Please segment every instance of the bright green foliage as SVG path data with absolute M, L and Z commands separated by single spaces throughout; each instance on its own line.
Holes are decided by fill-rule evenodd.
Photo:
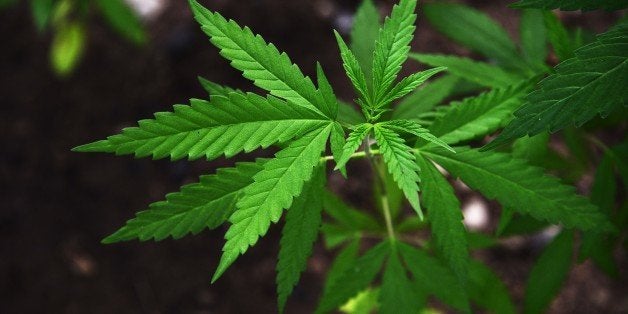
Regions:
M 454 272 L 462 283 L 466 283 L 468 259 L 469 259 L 466 236 L 466 231 L 462 222 L 463 218 L 459 202 L 451 186 L 430 161 L 425 159 L 420 154 L 417 158 L 417 163 L 422 171 L 422 176 L 423 199 L 427 212 L 436 246 L 439 252 L 444 258 L 447 264 Z
M 201 25 L 203 30 L 210 38 L 212 43 L 221 50 L 221 55 L 230 61 L 233 67 L 243 72 L 243 76 L 251 80 L 259 87 L 268 91 L 273 95 L 283 98 L 292 103 L 321 113 L 330 118 L 335 118 L 335 113 L 331 111 L 333 104 L 327 104 L 310 79 L 302 74 L 298 66 L 294 65 L 285 53 L 280 53 L 274 45 L 266 43 L 261 36 L 257 36 L 247 27 L 242 28 L 232 20 L 228 21 L 219 14 L 208 10 L 194 0 L 190 0 L 190 4 L 194 12 L 195 18 Z
M 462 57 L 428 54 L 420 54 L 412 53 L 409 57 L 422 63 L 438 67 L 446 67 L 450 73 L 472 82 L 489 87 L 506 87 L 519 82 L 522 78 L 507 72 L 496 66 Z
M 334 280 L 331 288 L 324 293 L 316 312 L 317 313 L 325 313 L 335 309 L 367 287 L 379 272 L 390 250 L 390 242 L 386 241 L 380 243 L 368 251 L 363 255 L 350 264 L 345 266 L 344 272 Z
M 502 65 L 510 68 L 523 69 L 528 68 L 527 64 L 520 58 L 514 42 L 510 38 L 505 30 L 485 14 L 469 7 L 457 4 L 443 3 L 431 3 L 424 6 L 425 14 L 430 23 L 435 26 L 438 30 L 454 40 L 497 61 Z
M 375 48 L 375 42 L 377 39 L 381 25 L 380 21 L 381 19 L 379 12 L 371 0 L 365 0 L 360 5 L 355 15 L 351 35 L 351 42 L 350 47 L 359 63 L 359 64 L 365 75 L 367 84 L 371 87 L 372 81 L 372 73 L 373 55 Z
M 408 268 L 412 274 L 415 282 L 423 287 L 432 294 L 433 294 L 440 300 L 456 309 L 466 312 L 470 312 L 469 306 L 465 290 L 456 276 L 447 268 L 442 265 L 440 261 L 431 256 L 424 251 L 406 244 L 398 243 L 399 250 Z
M 509 154 L 499 153 L 485 153 L 474 149 L 456 148 L 457 154 L 453 154 L 440 149 L 434 149 L 423 153 L 446 169 L 453 175 L 459 178 L 472 188 L 478 190 L 488 197 L 497 199 L 504 206 L 512 208 L 522 213 L 530 215 L 537 219 L 564 225 L 569 228 L 577 228 L 583 230 L 589 230 L 595 228 L 610 229 L 612 228 L 594 206 L 583 197 L 577 195 L 572 187 L 561 184 L 556 178 L 545 175 L 541 168 L 528 165 L 522 160 L 514 159 Z
M 414 73 L 409 76 L 404 78 L 393 88 L 385 95 L 383 99 L 379 101 L 378 107 L 382 107 L 387 105 L 393 101 L 403 97 L 414 90 L 420 85 L 422 84 L 434 75 L 443 71 L 447 69 L 444 67 L 439 67 L 431 69 L 425 71 Z
M 97 0 L 96 3 L 108 23 L 120 34 L 126 37 L 130 40 L 138 44 L 146 43 L 146 34 L 138 18 L 128 5 L 122 0 Z
M 293 141 L 290 145 L 278 152 L 273 159 L 264 164 L 264 168 L 253 177 L 255 182 L 243 190 L 243 195 L 237 203 L 237 211 L 228 219 L 232 224 L 225 236 L 226 241 L 220 263 L 212 280 L 215 281 L 235 260 L 239 255 L 244 253 L 248 248 L 256 243 L 259 237 L 265 235 L 271 223 L 276 223 L 282 215 L 283 209 L 290 208 L 294 197 L 300 194 L 304 183 L 311 178 L 314 168 L 319 162 L 321 153 L 324 149 L 331 129 L 331 125 L 324 128 L 313 131 L 297 140 Z
M 444 114 L 435 120 L 433 124 L 429 127 L 430 132 L 444 142 L 451 145 L 459 143 L 476 138 L 483 135 L 489 134 L 505 124 L 505 121 L 509 120 L 515 110 L 520 106 L 527 91 L 529 92 L 531 85 L 528 81 L 508 88 L 498 89 L 494 89 L 475 97 L 465 99 L 461 102 L 453 102 L 446 110 Z
M 213 229 L 223 224 L 234 211 L 237 198 L 243 189 L 253 182 L 253 176 L 261 170 L 265 160 L 259 160 L 255 163 L 239 163 L 233 168 L 219 169 L 215 175 L 201 176 L 199 183 L 183 186 L 179 192 L 166 195 L 166 200 L 154 203 L 145 211 L 138 212 L 135 218 L 128 221 L 126 225 L 116 232 L 103 240 L 103 243 L 112 243 L 137 239 L 144 241 L 152 239 L 159 241 L 170 236 L 177 239 L 189 234 L 196 234 L 206 229 Z
M 358 148 L 362 143 L 367 136 L 371 132 L 373 125 L 369 123 L 364 123 L 357 126 L 349 135 L 343 148 L 342 154 L 337 163 L 336 169 L 340 169 L 342 167 L 350 160 L 351 156 Z
M 380 309 L 379 313 L 389 313 L 393 314 L 402 313 L 414 313 L 420 306 L 419 301 L 414 292 L 406 270 L 402 264 L 396 249 L 393 245 L 393 249 L 389 254 L 383 274 L 381 289 L 379 295 Z
M 413 34 L 415 29 L 414 23 L 416 19 L 416 14 L 414 14 L 417 2 L 416 0 L 401 0 L 398 5 L 394 6 L 390 17 L 386 19 L 375 44 L 375 50 L 373 64 L 373 103 L 377 106 L 381 107 L 400 70 L 402 65 L 407 58 L 410 47 L 409 45 L 413 38 Z
M 306 108 L 292 105 L 272 96 L 266 98 L 253 94 L 230 93 L 229 97 L 213 96 L 210 101 L 198 100 L 191 100 L 191 106 L 175 105 L 173 113 L 157 113 L 154 120 L 141 120 L 138 127 L 124 129 L 122 134 L 111 136 L 107 139 L 82 146 L 74 150 L 86 152 L 114 152 L 119 155 L 124 154 L 133 154 L 137 157 L 151 156 L 156 159 L 169 157 L 173 160 L 184 158 L 195 159 L 205 157 L 210 160 L 223 155 L 230 157 L 242 151 L 249 152 L 260 147 L 265 148 L 276 143 L 283 143 L 307 132 L 330 124 L 328 120 Z
M 277 264 L 277 276 L 278 302 L 280 311 L 283 311 L 285 304 L 295 285 L 298 283 L 301 272 L 306 268 L 308 259 L 311 254 L 313 245 L 317 237 L 319 228 L 321 224 L 321 214 L 323 203 L 320 194 L 323 190 L 325 180 L 325 174 L 324 167 L 320 167 L 313 176 L 312 180 L 303 187 L 303 191 L 299 197 L 295 199 L 286 216 L 286 221 L 281 238 L 279 256 Z
M 418 192 L 419 188 L 418 183 L 420 179 L 418 172 L 420 170 L 415 161 L 415 157 L 411 152 L 411 148 L 405 144 L 405 141 L 393 130 L 389 128 L 387 124 L 377 124 L 374 128 L 375 138 L 378 144 L 385 163 L 389 172 L 393 177 L 395 181 L 419 216 L 424 217 L 420 207 Z
M 563 231 L 547 246 L 533 268 L 529 276 L 525 294 L 524 305 L 524 313 L 528 314 L 543 313 L 557 293 L 565 280 L 571 267 L 572 261 L 573 231 Z
M 511 5 L 514 8 L 524 8 L 549 9 L 556 9 L 558 8 L 565 11 L 584 10 L 595 10 L 597 9 L 614 10 L 622 9 L 628 7 L 628 1 L 624 0 L 521 0 Z
M 336 38 L 340 49 L 343 66 L 348 76 L 357 92 L 360 98 L 360 104 L 364 107 L 372 107 L 372 99 L 366 81 L 365 75 L 356 57 L 346 44 L 338 32 L 334 32 Z
M 509 140 L 527 135 L 533 135 L 548 130 L 552 133 L 571 125 L 579 126 L 599 114 L 605 116 L 622 106 L 627 106 L 628 90 L 624 87 L 628 79 L 628 49 L 624 49 L 628 43 L 628 23 L 624 23 L 597 37 L 596 41 L 576 50 L 576 56 L 558 65 L 555 69 L 555 73 L 541 81 L 539 88 L 527 96 L 525 104 L 515 112 L 516 117 L 497 138 L 486 149 L 495 147 Z
M 86 34 L 83 23 L 78 22 L 70 22 L 58 26 L 57 31 L 54 36 L 50 52 L 51 65 L 58 76 L 67 76 L 76 67 L 82 56 L 85 49 Z
M 211 282 L 216 281 L 239 256 L 259 241 L 287 210 L 280 246 L 276 277 L 279 310 L 282 312 L 307 263 L 320 229 L 328 249 L 343 247 L 331 265 L 317 313 L 339 310 L 346 312 L 416 313 L 425 310 L 431 295 L 459 312 L 469 313 L 477 307 L 495 313 L 516 312 L 504 283 L 488 267 L 469 258 L 471 250 L 489 250 L 502 244 L 498 236 L 465 230 L 460 201 L 438 166 L 504 207 L 497 235 L 531 234 L 553 223 L 582 230 L 582 254 L 607 271 L 613 270 L 612 250 L 622 237 L 614 232 L 628 224 L 626 215 L 615 211 L 615 169 L 628 178 L 628 168 L 623 161 L 627 144 L 610 149 L 592 136 L 586 143 L 577 131 L 566 132 L 565 143 L 578 169 L 588 169 L 587 145 L 593 143 L 606 152 L 598 171 L 589 201 L 538 166 L 548 166 L 550 133 L 535 123 L 551 124 L 550 132 L 565 126 L 569 121 L 584 122 L 600 111 L 606 112 L 625 103 L 625 23 L 599 37 L 597 41 L 574 52 L 576 57 L 563 63 L 528 98 L 529 104 L 518 110 L 540 74 L 547 72 L 547 39 L 562 58 L 578 46 L 555 17 L 536 10 L 524 10 L 520 29 L 521 51 L 500 26 L 484 14 L 460 5 L 438 3 L 426 5 L 426 14 L 439 31 L 491 59 L 486 63 L 453 56 L 413 54 L 414 59 L 435 67 L 398 79 L 401 68 L 408 56 L 415 26 L 417 0 L 401 0 L 382 24 L 372 0 L 364 0 L 356 15 L 349 45 L 335 32 L 345 70 L 357 93 L 356 106 L 339 100 L 319 63 L 316 67 L 316 82 L 304 75 L 288 56 L 247 28 L 189 1 L 196 18 L 221 54 L 268 95 L 255 95 L 198 78 L 210 100 L 192 100 L 190 106 L 176 105 L 172 112 L 163 112 L 104 140 L 77 147 L 76 151 L 132 154 L 138 157 L 210 160 L 277 145 L 274 158 L 242 163 L 201 178 L 199 183 L 188 185 L 138 214 L 104 242 L 176 238 L 217 227 L 228 221 L 222 257 Z M 544 254 L 530 277 L 525 309 L 534 312 L 542 311 L 560 286 L 571 260 L 573 232 L 565 229 Z M 355 206 L 373 198 L 372 212 L 349 205 L 331 191 L 337 191 L 342 178 L 332 175 L 332 185 L 325 187 L 327 163 L 335 161 L 335 168 L 347 179 L 345 165 L 353 159 L 366 159 L 372 167 L 373 184 L 370 193 L 347 193 Z M 476 145 L 512 120 L 516 111 L 519 119 L 535 117 L 532 109 L 544 106 L 546 117 L 525 127 L 524 134 L 543 133 L 539 136 L 519 140 L 512 148 L 512 154 L 451 146 L 465 144 Z M 113 17 L 115 26 L 140 34 L 124 14 Z M 120 2 L 98 1 L 106 15 L 123 9 Z M 450 72 L 417 90 L 418 86 L 446 69 Z M 459 96 L 482 91 L 480 95 L 458 101 Z M 427 209 L 427 220 L 422 219 L 421 200 Z M 68 16 L 72 6 L 57 9 Z M 418 215 L 407 215 L 410 205 Z
M 444 148 L 452 152 L 456 152 L 449 145 L 429 132 L 429 130 L 422 127 L 418 122 L 410 120 L 392 120 L 383 122 L 377 124 L 383 126 L 391 130 L 395 131 L 399 133 L 408 133 L 416 136 L 421 139 L 436 145 Z

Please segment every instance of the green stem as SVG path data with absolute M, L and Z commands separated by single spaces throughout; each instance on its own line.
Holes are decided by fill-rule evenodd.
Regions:
M 380 161 L 376 160 L 371 151 L 369 143 L 370 141 L 370 135 L 365 138 L 365 142 L 364 144 L 365 148 L 364 152 L 371 165 L 376 183 L 380 191 L 380 200 L 385 221 L 387 230 L 388 236 L 391 241 L 394 241 L 396 237 L 395 236 L 394 228 L 392 222 L 392 218 L 390 210 L 386 188 L 384 182 L 384 177 L 383 168 Z

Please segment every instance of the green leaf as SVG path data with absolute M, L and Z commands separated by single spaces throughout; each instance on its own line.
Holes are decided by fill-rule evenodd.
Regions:
M 378 300 L 380 292 L 380 288 L 370 289 L 372 288 L 367 288 L 351 299 L 340 308 L 340 312 L 351 314 L 371 314 L 379 308 Z
M 605 234 L 593 231 L 582 234 L 579 260 L 581 261 L 590 257 L 594 264 L 608 275 L 612 277 L 618 276 L 619 272 L 618 268 L 614 259 L 614 251 L 617 240 L 615 236 Z M 601 211 L 605 213 L 609 218 L 613 215 L 615 207 L 617 187 L 616 179 L 613 167 L 613 159 L 611 150 L 607 150 L 605 154 L 597 168 L 591 190 L 590 198 L 592 202 L 600 207 Z
M 373 125 L 369 123 L 364 123 L 357 126 L 349 135 L 343 148 L 343 151 L 341 156 L 337 162 L 335 169 L 340 169 L 345 166 L 347 162 L 351 159 L 351 155 L 359 148 L 363 141 L 370 132 L 373 127 Z
M 122 0 L 97 0 L 96 3 L 106 20 L 111 26 L 115 30 L 121 35 L 137 44 L 142 44 L 146 42 L 147 38 L 141 22 L 131 8 Z
M 555 73 L 546 78 L 539 83 L 539 88 L 526 97 L 526 103 L 514 113 L 516 117 L 494 141 L 487 145 L 484 149 L 493 148 L 510 140 L 527 135 L 534 135 L 547 130 L 554 132 L 571 125 L 580 126 L 598 114 L 604 117 L 622 106 L 627 106 L 628 92 L 624 85 L 628 80 L 628 49 L 624 49 L 628 42 L 628 23 L 624 23 L 597 37 L 596 41 L 576 50 L 576 57 L 561 63 L 555 69 Z
M 139 158 L 150 156 L 155 159 L 170 157 L 173 161 L 187 156 L 191 160 L 205 157 L 209 160 L 214 159 L 223 154 L 229 158 L 243 151 L 250 152 L 260 147 L 264 148 L 277 143 L 283 143 L 314 130 L 330 124 L 330 121 L 306 108 L 292 105 L 272 96 L 266 98 L 253 94 L 230 93 L 229 97 L 213 96 L 210 101 L 198 100 L 191 100 L 191 106 L 175 105 L 174 112 L 155 113 L 155 119 L 139 121 L 139 127 L 125 128 L 121 134 L 111 136 L 104 140 L 78 147 L 73 150 L 83 152 L 107 152 L 119 155 L 132 154 Z
M 450 151 L 455 153 L 455 151 L 448 145 L 440 139 L 436 137 L 426 129 L 421 126 L 418 122 L 411 120 L 392 120 L 383 122 L 377 124 L 383 125 L 390 129 L 395 131 L 399 133 L 408 133 L 416 136 L 435 145 L 442 147 Z
M 350 266 L 346 265 L 343 273 L 334 281 L 329 290 L 325 291 L 317 309 L 315 313 L 324 313 L 329 312 L 337 308 L 356 295 L 370 284 L 379 272 L 386 257 L 390 250 L 390 242 L 386 241 L 380 243 L 355 260 Z
M 436 247 L 448 266 L 452 269 L 463 285 L 467 280 L 469 257 L 466 235 L 460 204 L 455 194 L 453 189 L 449 183 L 431 162 L 418 155 L 417 158 L 417 163 L 422 171 L 422 187 L 423 191 L 422 195 L 424 203 L 427 208 L 428 218 L 431 224 L 432 233 Z
M 442 265 L 439 260 L 429 255 L 424 251 L 403 243 L 399 243 L 398 247 L 405 263 L 412 274 L 416 283 L 445 303 L 455 308 L 464 312 L 470 313 L 469 305 L 466 293 L 458 278 L 447 268 Z
M 509 5 L 514 8 L 532 8 L 550 10 L 559 8 L 564 11 L 584 10 L 584 11 L 600 9 L 611 10 L 619 10 L 628 7 L 628 1 L 624 0 L 520 0 L 520 1 Z
M 334 160 L 337 164 L 342 157 L 344 147 L 346 143 L 345 138 L 345 133 L 343 127 L 337 121 L 333 126 L 330 138 L 330 145 L 332 153 Z M 347 177 L 346 168 L 344 167 L 337 167 L 345 178 Z
M 573 241 L 573 231 L 563 231 L 547 246 L 532 269 L 526 286 L 524 302 L 524 313 L 528 314 L 545 312 L 550 303 L 559 291 L 571 268 L 572 263 Z
M 204 78 L 199 76 L 198 78 L 199 82 L 203 88 L 207 92 L 209 96 L 222 96 L 228 98 L 230 93 L 237 93 L 242 94 L 243 92 L 239 90 L 224 86 L 218 84 L 210 81 Z
M 365 122 L 364 116 L 359 112 L 350 104 L 343 102 L 339 102 L 338 113 L 338 120 L 339 122 L 351 125 L 357 125 Z
M 544 19 L 544 23 L 548 33 L 548 39 L 551 44 L 553 48 L 554 52 L 560 61 L 564 61 L 575 56 L 574 53 L 575 48 L 570 38 L 567 30 L 556 15 L 552 12 L 548 11 L 543 12 Z
M 225 235 L 226 242 L 223 248 L 223 253 L 218 267 L 212 281 L 216 281 L 235 260 L 240 255 L 247 251 L 249 247 L 254 245 L 261 236 L 265 235 L 271 223 L 276 223 L 282 215 L 283 209 L 290 208 L 295 197 L 301 194 L 304 183 L 311 178 L 314 168 L 320 161 L 320 154 L 324 151 L 331 128 L 331 124 L 326 127 L 313 131 L 294 141 L 288 146 L 275 154 L 275 158 L 264 164 L 264 168 L 254 176 L 254 182 L 243 190 L 243 195 L 237 203 L 237 209 L 229 219 L 232 224 Z
M 517 312 L 515 307 L 512 301 L 507 288 L 500 278 L 489 268 L 480 262 L 472 260 L 469 266 L 469 281 L 467 285 L 467 292 L 472 301 L 479 306 L 488 310 L 492 313 L 509 314 L 513 314 Z
M 76 22 L 67 22 L 58 27 L 53 39 L 50 54 L 50 58 L 53 69 L 58 76 L 66 76 L 70 74 L 78 64 L 83 54 L 85 47 L 86 36 L 83 24 Z
M 419 299 L 414 295 L 412 285 L 408 277 L 405 269 L 401 262 L 396 249 L 393 249 L 389 255 L 383 275 L 379 296 L 379 313 L 389 313 L 393 314 L 404 313 L 415 313 L 420 307 Z
M 106 244 L 137 239 L 144 241 L 152 239 L 159 241 L 169 237 L 177 239 L 189 234 L 196 234 L 206 229 L 213 229 L 223 224 L 234 211 L 236 202 L 243 189 L 253 182 L 253 176 L 261 170 L 265 160 L 259 160 L 255 163 L 239 163 L 233 168 L 219 169 L 215 175 L 200 176 L 200 182 L 183 186 L 179 192 L 166 195 L 166 200 L 151 204 L 148 210 L 137 213 L 135 218 L 128 221 L 125 226 L 106 238 L 102 242 Z
M 418 86 L 422 84 L 434 75 L 445 70 L 445 67 L 439 67 L 415 73 L 409 76 L 404 78 L 388 92 L 388 93 L 379 103 L 378 107 L 382 107 L 386 106 L 395 100 L 401 98 L 405 96 L 409 93 L 415 90 Z
M 323 98 L 325 103 L 329 106 L 329 110 L 332 114 L 332 118 L 337 118 L 338 108 L 338 101 L 336 97 L 332 87 L 325 74 L 322 67 L 318 61 L 317 64 L 317 80 L 319 91 Z
M 305 107 L 331 118 L 335 117 L 336 113 L 332 111 L 333 104 L 327 103 L 309 78 L 304 76 L 298 66 L 293 64 L 288 56 L 284 53 L 280 53 L 273 44 L 267 44 L 261 36 L 255 34 L 247 27 L 242 28 L 232 20 L 228 21 L 218 13 L 212 12 L 203 7 L 195 0 L 190 0 L 190 4 L 197 20 L 214 45 L 219 48 L 222 56 L 231 61 L 233 67 L 243 72 L 243 76 L 253 81 L 255 85 L 270 92 L 271 94 L 284 99 L 297 105 Z
M 0 10 L 15 4 L 18 0 L 0 0 Z
M 584 231 L 593 229 L 604 230 L 613 230 L 612 226 L 598 210 L 583 197 L 576 194 L 573 187 L 561 184 L 558 179 L 544 174 L 541 168 L 528 165 L 525 161 L 512 158 L 509 154 L 490 152 L 481 152 L 475 149 L 457 148 L 456 155 L 440 149 L 423 150 L 422 153 L 442 166 L 454 176 L 458 177 L 470 187 L 478 190 L 489 198 L 496 199 L 504 206 L 532 216 L 537 219 L 556 224 L 562 224 L 569 228 L 577 228 Z
M 456 86 L 460 79 L 458 77 L 451 75 L 445 75 L 431 82 L 416 90 L 403 99 L 394 110 L 392 114 L 392 119 L 416 119 L 422 114 L 430 111 L 448 97 L 453 94 Z
M 339 252 L 337 256 L 336 256 L 327 273 L 323 289 L 322 295 L 324 296 L 333 294 L 332 287 L 340 283 L 338 281 L 343 275 L 346 271 L 355 265 L 355 261 L 358 257 L 359 247 L 360 242 L 359 238 L 356 238 Z
M 455 41 L 472 49 L 483 54 L 490 59 L 494 59 L 505 66 L 524 70 L 528 68 L 524 61 L 522 61 L 514 43 L 504 29 L 484 13 L 463 5 L 448 3 L 431 3 L 424 5 L 425 15 L 429 21 L 436 29 Z
M 467 98 L 461 102 L 457 101 L 452 103 L 442 116 L 438 117 L 429 128 L 430 132 L 444 142 L 451 145 L 480 137 L 489 134 L 505 124 L 511 119 L 513 113 L 521 104 L 525 95 L 531 88 L 531 82 L 524 82 L 524 83 L 501 89 L 494 89 L 474 97 Z
M 32 16 L 33 14 L 33 19 L 38 30 L 38 31 L 42 32 L 47 26 L 53 11 L 54 5 L 54 0 L 32 0 L 30 1 Z
M 371 107 L 372 100 L 370 96 L 369 89 L 367 85 L 365 75 L 357 59 L 351 50 L 349 49 L 339 33 L 335 30 L 334 32 L 340 51 L 344 69 L 353 86 L 357 92 L 361 100 L 359 103 Z
M 401 0 L 398 4 L 393 6 L 391 16 L 386 18 L 384 25 L 380 31 L 376 42 L 373 63 L 373 104 L 378 107 L 382 102 L 392 86 L 403 64 L 407 58 L 413 36 L 415 29 L 414 23 L 416 19 L 416 14 L 414 14 L 417 2 L 416 0 Z
M 415 157 L 410 147 L 406 145 L 404 140 L 393 130 L 389 128 L 387 124 L 380 123 L 374 126 L 374 130 L 375 138 L 378 144 L 385 163 L 389 172 L 393 177 L 395 181 L 406 197 L 420 218 L 424 217 L 420 207 L 418 191 L 419 187 L 417 183 L 421 180 L 417 172 L 420 170 L 415 161 Z
M 312 252 L 313 245 L 316 240 L 321 222 L 321 213 L 323 205 L 322 199 L 319 194 L 324 190 L 325 178 L 325 167 L 321 166 L 315 172 L 312 179 L 303 187 L 303 191 L 300 196 L 295 199 L 286 216 L 286 221 L 280 242 L 280 248 L 277 266 L 277 279 L 278 303 L 280 312 L 283 312 L 288 297 L 299 280 L 301 273 L 307 268 L 307 261 Z
M 338 196 L 326 190 L 322 195 L 325 212 L 330 216 L 344 229 L 358 232 L 367 231 L 377 231 L 382 230 L 381 224 L 371 216 L 346 204 Z
M 522 77 L 509 73 L 496 66 L 462 57 L 433 54 L 422 54 L 412 53 L 409 57 L 420 62 L 431 66 L 446 67 L 449 73 L 469 81 L 488 87 L 506 87 L 521 81 Z
M 547 52 L 546 29 L 544 22 L 543 11 L 531 9 L 522 10 L 520 26 L 520 35 L 522 51 L 529 63 L 538 66 L 539 70 L 545 71 L 545 61 L 547 57 Z
M 360 5 L 354 17 L 353 25 L 350 36 L 351 40 L 350 46 L 366 78 L 367 86 L 372 83 L 372 76 L 373 56 L 376 42 L 381 24 L 381 17 L 377 9 L 371 0 L 364 0 Z

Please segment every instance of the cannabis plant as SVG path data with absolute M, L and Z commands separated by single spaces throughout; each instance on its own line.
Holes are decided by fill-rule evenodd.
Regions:
M 298 280 L 321 230 L 328 248 L 340 248 L 328 274 L 317 312 L 378 308 L 381 313 L 415 313 L 426 306 L 430 295 L 459 311 L 471 312 L 471 303 L 497 313 L 512 313 L 516 310 L 503 283 L 486 265 L 470 257 L 469 250 L 496 245 L 498 236 L 516 228 L 515 214 L 542 225 L 557 224 L 565 231 L 551 244 L 570 255 L 575 230 L 579 230 L 598 240 L 617 235 L 618 226 L 609 222 L 609 214 L 557 178 L 549 175 L 531 157 L 535 141 L 518 142 L 512 150 L 490 150 L 504 139 L 561 128 L 568 122 L 589 120 L 596 110 L 588 107 L 593 98 L 576 97 L 574 112 L 560 112 L 575 88 L 601 87 L 590 97 L 610 93 L 609 108 L 624 102 L 625 90 L 613 90 L 625 81 L 626 28 L 624 23 L 580 49 L 533 91 L 540 77 L 551 70 L 546 61 L 545 35 L 543 11 L 526 11 L 522 24 L 522 51 L 499 26 L 481 14 L 456 5 L 432 4 L 425 13 L 452 37 L 497 61 L 491 64 L 455 57 L 409 53 L 416 21 L 417 0 L 401 0 L 383 22 L 371 0 L 363 1 L 355 17 L 349 44 L 335 31 L 343 67 L 356 92 L 355 106 L 339 100 L 319 63 L 314 83 L 285 54 L 251 30 L 190 0 L 190 5 L 202 29 L 231 65 L 268 94 L 263 96 L 226 87 L 201 79 L 210 100 L 192 99 L 189 105 L 175 105 L 173 112 L 162 112 L 109 138 L 75 148 L 81 152 L 103 152 L 140 157 L 211 160 L 275 146 L 280 149 L 273 158 L 242 162 L 200 178 L 198 183 L 187 185 L 141 212 L 102 242 L 111 243 L 136 239 L 142 241 L 181 237 L 228 224 L 221 258 L 211 282 L 215 281 L 286 213 L 277 266 L 278 305 L 281 312 Z M 496 236 L 468 232 L 462 222 L 461 205 L 447 177 L 460 178 L 466 185 L 503 205 L 502 223 Z M 346 164 L 364 159 L 371 165 L 376 214 L 349 205 L 327 187 L 326 178 L 334 170 L 351 180 Z M 541 290 L 526 301 L 526 312 L 539 312 L 550 302 L 552 293 Z M 401 67 L 409 57 L 436 67 L 398 79 Z M 510 123 L 496 142 L 481 150 L 482 139 Z M 480 90 L 482 94 L 438 107 L 445 99 Z M 612 162 L 622 159 L 609 157 L 602 176 L 613 177 Z M 550 109 L 537 114 L 529 118 L 539 102 Z M 580 73 L 581 64 L 604 68 Z M 619 65 L 614 77 L 599 71 Z M 420 89 L 416 89 L 434 75 L 441 75 Z M 420 230 L 430 230 L 431 236 L 422 238 Z M 598 57 L 610 51 L 609 59 Z M 479 29 L 472 37 L 464 34 Z

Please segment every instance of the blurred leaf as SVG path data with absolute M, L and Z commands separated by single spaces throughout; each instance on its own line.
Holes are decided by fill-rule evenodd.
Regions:
M 337 221 L 339 225 L 347 230 L 358 231 L 373 231 L 382 230 L 382 228 L 377 220 L 371 216 L 359 210 L 353 208 L 345 203 L 336 195 L 328 191 L 326 191 L 323 196 L 323 206 L 325 213 L 326 213 Z
M 435 54 L 425 54 L 411 53 L 410 58 L 431 66 L 438 67 L 447 67 L 448 72 L 459 77 L 483 86 L 492 87 L 507 87 L 520 81 L 524 78 L 504 71 L 500 67 L 483 62 L 475 61 L 468 58 L 454 56 Z
M 528 136 L 518 139 L 513 143 L 512 155 L 516 158 L 527 160 L 531 164 L 537 166 L 543 166 L 545 160 L 548 153 L 548 145 L 550 136 L 548 132 L 544 132 L 531 137 Z
M 425 251 L 403 243 L 399 243 L 398 247 L 405 263 L 412 274 L 413 278 L 417 285 L 425 288 L 424 290 L 433 295 L 444 303 L 464 312 L 470 312 L 467 296 L 463 288 L 458 279 L 449 268 L 445 267 L 439 260 L 429 255 Z
M 370 285 L 375 277 L 379 272 L 385 259 L 389 252 L 390 241 L 380 242 L 380 243 L 369 250 L 363 255 L 356 259 L 346 267 L 342 273 L 331 284 L 331 288 L 325 291 L 317 308 L 316 313 L 325 313 L 333 310 L 341 306 L 347 301 L 355 296 L 361 291 Z
M 331 249 L 336 247 L 342 244 L 347 241 L 354 239 L 359 238 L 360 232 L 349 230 L 340 226 L 334 224 L 324 223 L 321 227 L 321 232 L 324 238 L 326 248 Z
M 549 11 L 544 11 L 544 17 L 545 25 L 547 29 L 547 33 L 548 39 L 552 46 L 555 53 L 560 62 L 570 58 L 575 56 L 574 52 L 575 48 L 569 36 L 568 32 L 564 26 L 558 18 L 553 12 Z
M 379 288 L 372 289 L 368 288 L 357 295 L 340 308 L 340 311 L 345 313 L 352 314 L 369 314 L 376 310 L 379 306 L 378 301 L 378 297 L 380 292 Z
M 424 5 L 425 14 L 430 23 L 439 31 L 456 41 L 472 49 L 481 53 L 491 59 L 494 59 L 503 65 L 508 67 L 526 71 L 528 70 L 528 66 L 520 56 L 514 43 L 504 29 L 492 19 L 484 13 L 469 7 L 463 5 L 450 3 L 432 3 Z
M 16 3 L 19 0 L 0 0 L 0 9 L 2 9 L 6 7 L 10 6 Z
M 457 77 L 452 75 L 445 75 L 430 82 L 417 89 L 402 100 L 394 110 L 392 115 L 393 119 L 414 119 L 418 118 L 420 114 L 425 113 L 430 111 L 448 97 L 453 94 L 455 86 L 461 80 Z
M 71 22 L 60 26 L 54 36 L 50 53 L 51 62 L 53 69 L 58 76 L 66 76 L 73 71 L 82 56 L 85 46 L 86 36 L 83 24 L 75 22 Z
M 330 267 L 325 280 L 323 291 L 323 295 L 332 293 L 331 289 L 346 270 L 350 268 L 354 263 L 358 256 L 359 247 L 360 241 L 359 239 L 355 239 L 345 247 L 338 253 Z
M 511 299 L 507 288 L 498 276 L 489 268 L 483 264 L 477 261 L 472 261 L 469 265 L 469 281 L 467 285 L 467 292 L 470 298 L 473 302 L 481 307 L 486 309 L 493 313 L 506 314 L 517 313 Z
M 541 71 L 547 71 L 547 68 L 545 64 L 547 53 L 546 28 L 544 24 L 544 20 L 543 11 L 532 9 L 523 10 L 521 17 L 520 30 L 521 45 L 523 53 L 527 60 Z
M 38 31 L 42 32 L 46 27 L 51 16 L 53 11 L 54 0 L 31 0 L 31 10 L 33 17 L 34 22 L 38 30 Z
M 481 249 L 492 247 L 498 244 L 497 239 L 488 235 L 482 233 L 472 232 L 468 232 L 466 235 L 466 239 L 468 246 L 470 250 Z
M 350 47 L 354 54 L 365 76 L 367 85 L 371 88 L 372 78 L 372 73 L 373 55 L 375 48 L 375 43 L 377 39 L 381 25 L 380 21 L 381 19 L 379 12 L 371 0 L 363 0 L 354 17 L 354 21 L 350 36 L 351 38 Z
M 597 232 L 583 233 L 579 260 L 582 261 L 590 257 L 596 266 L 602 270 L 611 277 L 616 277 L 619 273 L 613 256 L 615 245 L 617 241 L 616 237 L 611 235 Z M 590 195 L 591 201 L 599 207 L 601 211 L 611 218 L 615 207 L 616 195 L 617 188 L 612 159 L 608 149 L 598 167 L 595 176 Z
M 410 313 L 414 312 L 421 307 L 420 301 L 413 292 L 412 285 L 407 275 L 407 272 L 399 258 L 397 250 L 393 247 L 390 253 L 384 272 L 382 280 L 381 290 L 379 294 L 380 309 L 379 313 L 384 314 L 388 313 L 392 314 L 405 313 Z
M 142 25 L 136 14 L 132 10 L 123 0 L 96 0 L 96 3 L 100 9 L 104 17 L 114 30 L 131 41 L 137 44 L 144 44 L 147 39 L 146 34 Z
M 546 9 L 546 10 L 559 8 L 564 11 L 584 10 L 584 11 L 600 9 L 611 10 L 616 10 L 628 7 L 628 0 L 521 0 L 518 2 L 511 4 L 511 7 L 516 8 L 531 8 Z
M 560 290 L 571 268 L 572 262 L 573 240 L 574 232 L 571 230 L 563 230 L 545 249 L 531 271 L 527 283 L 524 301 L 524 314 L 543 313 L 547 308 Z
M 392 220 L 394 221 L 398 216 L 401 212 L 403 201 L 403 193 L 394 180 L 393 176 L 387 171 L 386 165 L 382 163 L 380 167 L 384 167 L 383 172 L 383 180 L 384 188 L 386 191 L 386 195 Z M 379 185 L 374 181 L 373 188 L 375 192 L 375 197 L 374 202 L 380 211 L 382 211 L 382 204 L 380 200 L 381 198 L 381 189 Z

